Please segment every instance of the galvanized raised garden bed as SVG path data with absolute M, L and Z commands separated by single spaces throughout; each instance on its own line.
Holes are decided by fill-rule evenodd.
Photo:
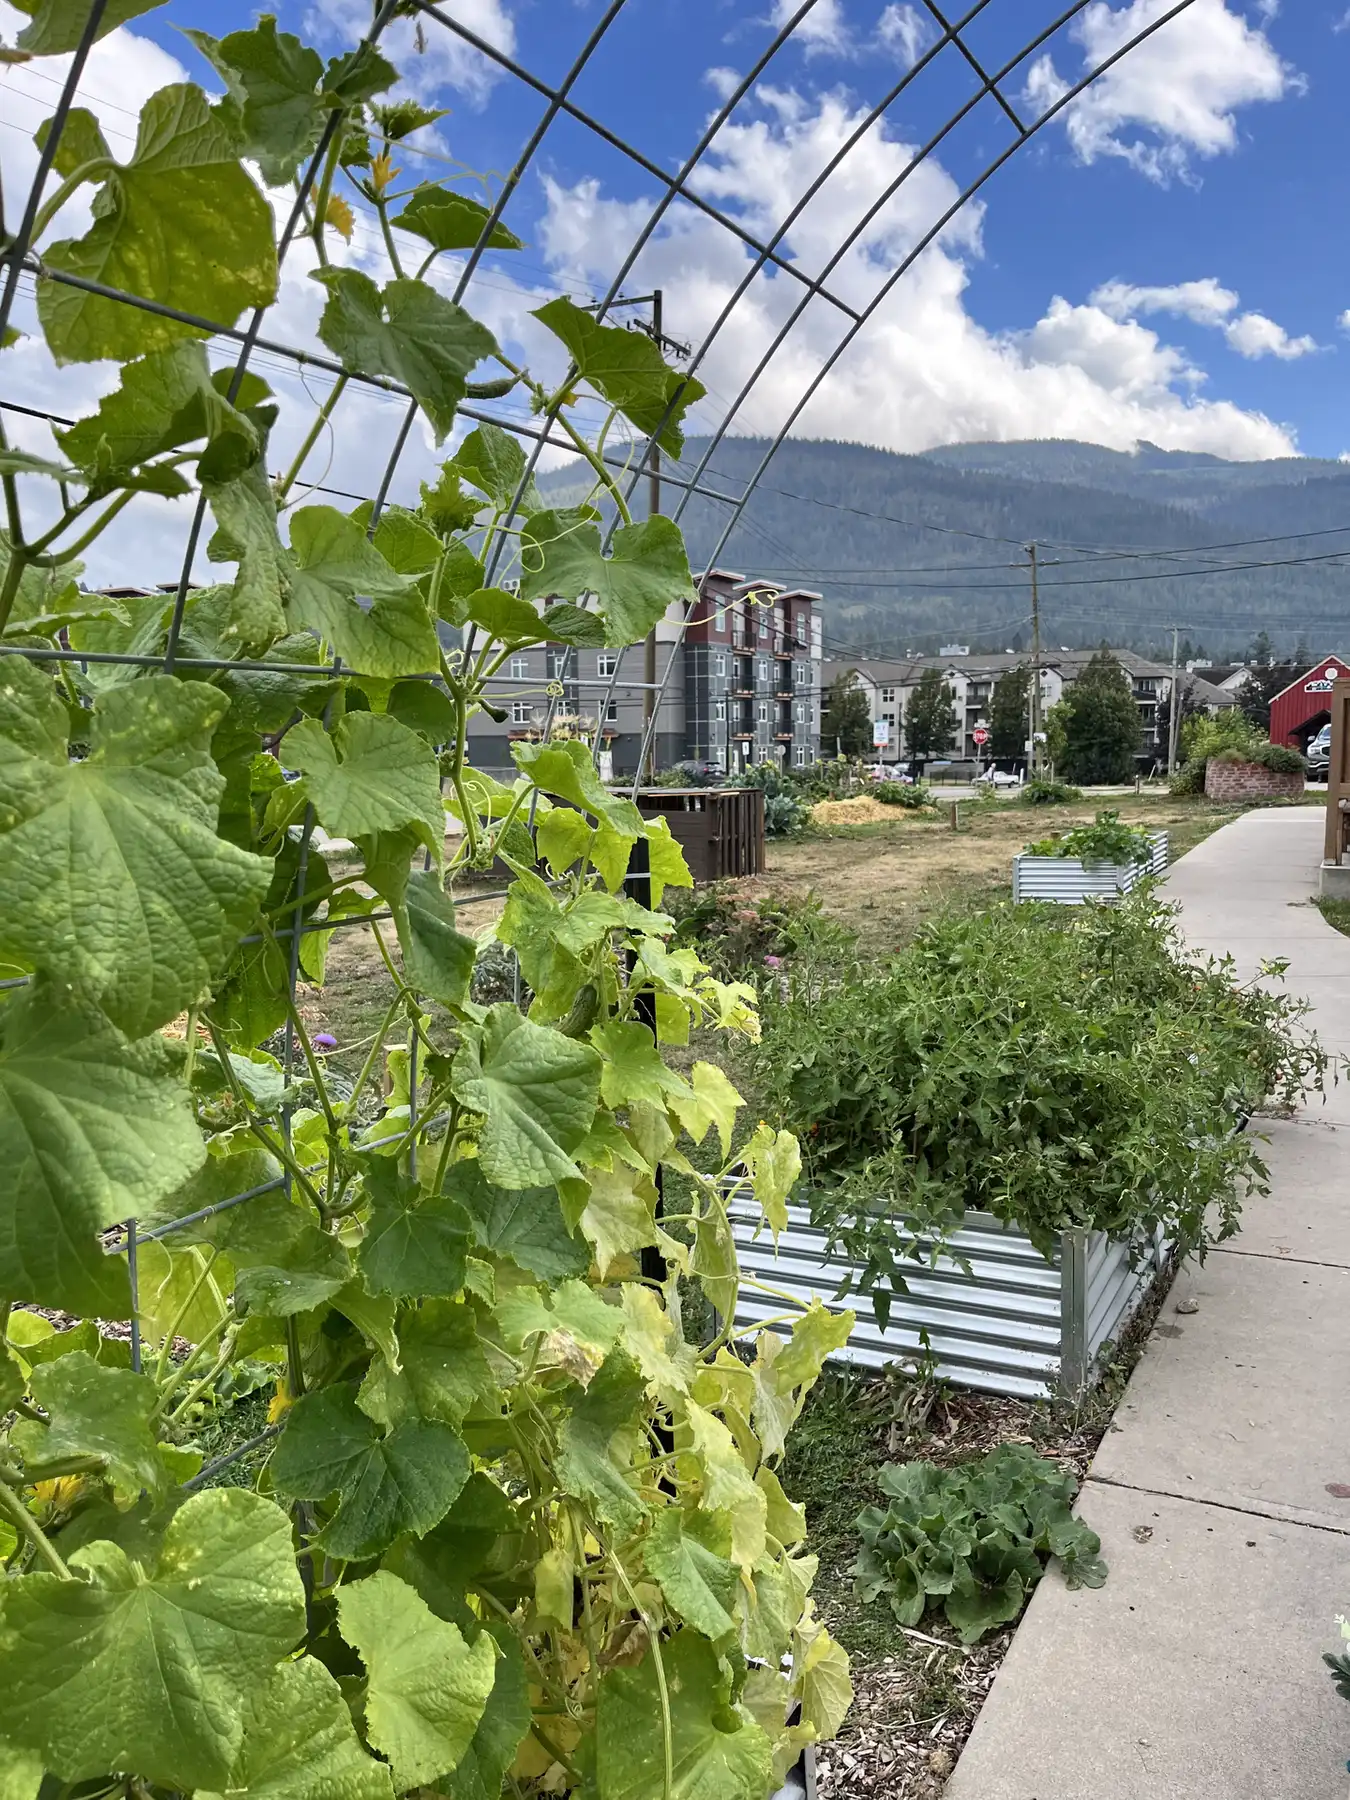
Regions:
M 1032 1399 L 1087 1387 L 1101 1346 L 1120 1334 L 1166 1257 L 1162 1246 L 1146 1251 L 1132 1268 L 1129 1247 L 1100 1232 L 1064 1232 L 1055 1258 L 1047 1261 L 1022 1232 L 974 1211 L 949 1244 L 969 1264 L 969 1274 L 952 1255 L 942 1255 L 931 1268 L 925 1259 L 906 1268 L 907 1293 L 893 1296 L 887 1329 L 878 1328 L 868 1296 L 834 1297 L 850 1266 L 842 1257 L 825 1255 L 825 1234 L 812 1224 L 806 1206 L 789 1206 L 789 1226 L 775 1245 L 762 1225 L 757 1236 L 752 1213 L 732 1204 L 732 1228 L 744 1272 L 806 1302 L 816 1297 L 835 1312 L 851 1304 L 859 1317 L 837 1361 L 874 1368 L 923 1355 L 922 1330 L 940 1375 L 959 1386 Z M 781 1300 L 742 1286 L 735 1323 L 748 1327 L 782 1313 Z
M 1129 891 L 1144 879 L 1161 874 L 1168 865 L 1168 839 L 1166 831 L 1148 833 L 1153 852 L 1146 862 L 1135 864 L 1087 863 L 1071 858 L 1037 856 L 1023 852 L 1013 858 L 1013 901 L 1046 901 L 1064 904 L 1082 904 L 1085 900 L 1110 898 Z

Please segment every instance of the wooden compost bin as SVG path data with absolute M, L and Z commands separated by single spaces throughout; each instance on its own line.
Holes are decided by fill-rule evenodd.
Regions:
M 696 884 L 761 873 L 764 867 L 764 792 L 757 788 L 649 788 L 638 791 L 637 804 L 644 817 L 665 816 L 673 838 L 680 844 Z

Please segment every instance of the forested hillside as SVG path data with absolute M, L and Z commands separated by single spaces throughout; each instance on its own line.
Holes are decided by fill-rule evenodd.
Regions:
M 1018 647 L 1029 638 L 1030 594 L 1026 544 L 1038 543 L 1043 638 L 1072 646 L 1109 640 L 1147 652 L 1168 649 L 1174 620 L 1195 649 L 1217 657 L 1239 653 L 1265 628 L 1279 652 L 1292 652 L 1299 639 L 1336 648 L 1350 627 L 1350 573 L 1336 552 L 1350 553 L 1350 465 L 1310 458 L 1241 464 L 1141 445 L 1133 455 L 1067 441 L 956 445 L 909 457 L 848 443 L 794 440 L 779 449 L 724 546 L 717 545 L 733 509 L 703 496 L 692 497 L 683 516 L 692 558 L 815 588 L 825 595 L 827 631 L 837 649 L 885 652 L 932 649 L 953 639 L 980 648 Z M 768 450 L 764 440 L 729 438 L 716 448 L 702 481 L 731 495 L 739 493 Z M 561 500 L 579 492 L 575 465 L 545 478 L 551 497 Z M 690 439 L 682 464 L 665 466 L 674 478 L 693 476 L 707 443 Z M 686 491 L 670 481 L 663 490 L 663 509 L 673 512 Z M 634 494 L 634 510 L 645 510 L 646 480 Z

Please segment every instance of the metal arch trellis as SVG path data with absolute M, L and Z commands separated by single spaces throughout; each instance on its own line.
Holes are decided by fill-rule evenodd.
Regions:
M 806 0 L 793 11 L 723 102 L 674 176 L 570 97 L 628 0 L 611 0 L 561 80 L 552 85 L 455 18 L 434 0 L 413 0 L 417 15 L 452 34 L 547 102 L 458 275 L 453 296 L 459 301 L 470 289 L 498 223 L 560 116 L 579 124 L 657 182 L 662 192 L 595 310 L 603 318 L 666 214 L 678 201 L 700 212 L 753 254 L 734 292 L 688 361 L 688 378 L 702 365 L 752 282 L 769 266 L 803 290 L 794 307 L 721 419 L 691 474 L 663 473 L 662 480 L 681 491 L 677 519 L 695 494 L 726 507 L 729 512 L 710 561 L 715 563 L 774 456 L 813 397 L 904 275 L 965 205 L 1028 140 L 1078 99 L 1090 85 L 1193 3 L 1180 0 L 1082 76 L 1030 123 L 1024 123 L 1000 86 L 1036 50 L 1083 11 L 1089 0 L 1074 0 L 990 74 L 961 35 L 994 1 L 978 0 L 954 21 L 924 0 L 938 37 L 850 132 L 772 231 L 760 238 L 691 185 L 720 131 L 772 62 L 793 40 L 819 0 Z M 25 273 L 176 319 L 238 348 L 227 396 L 235 399 L 254 351 L 406 397 L 409 401 L 372 499 L 371 530 L 388 500 L 419 409 L 409 390 L 386 376 L 345 370 L 342 364 L 261 334 L 267 308 L 258 306 L 244 328 L 200 317 L 88 279 L 46 268 L 32 250 L 34 224 L 109 0 L 92 0 L 16 232 L 4 250 L 5 275 L 0 294 L 0 333 L 8 323 Z M 817 274 L 809 274 L 781 249 L 802 213 L 859 142 L 942 54 L 953 50 L 973 74 L 978 86 L 872 201 Z M 840 262 L 907 179 L 984 99 L 992 97 L 1016 134 L 887 275 L 868 302 L 855 307 L 827 285 Z M 814 299 L 821 299 L 848 322 L 842 337 L 809 379 L 748 481 L 734 495 L 705 481 L 711 458 L 764 373 Z M 155 655 L 5 647 L 30 659 L 115 664 L 164 671 L 237 669 L 332 676 L 343 670 L 339 661 L 302 665 L 271 660 L 179 655 L 182 627 L 207 502 L 199 495 L 188 531 L 163 652 Z M 324 923 L 305 922 L 306 865 L 315 822 L 311 805 L 300 830 L 293 922 L 273 934 L 289 942 L 288 981 L 292 1013 L 298 991 L 300 939 L 307 932 L 368 925 L 391 917 L 383 908 Z M 293 1182 L 290 1169 L 276 1178 L 139 1234 L 134 1219 L 127 1222 L 125 1243 L 133 1292 L 133 1363 L 139 1367 L 136 1247 Z M 468 418 L 500 425 L 531 446 L 508 520 L 516 513 L 544 448 L 572 448 L 555 430 L 556 411 L 537 425 L 466 403 L 458 409 Z M 279 261 L 295 238 L 341 111 L 333 111 L 298 183 L 296 198 L 278 243 Z M 678 646 L 678 633 L 652 701 L 634 787 L 649 752 Z M 609 466 L 628 471 L 631 494 L 665 419 L 625 458 L 606 452 Z M 373 47 L 402 8 L 399 0 L 381 0 L 364 41 Z M 293 1023 L 287 1015 L 282 1062 L 288 1089 L 295 1058 Z M 622 650 L 600 703 L 600 721 L 622 680 Z M 280 1111 L 289 1149 L 293 1100 Z M 547 723 L 557 710 L 554 688 Z M 231 1454 L 245 1455 L 261 1438 Z

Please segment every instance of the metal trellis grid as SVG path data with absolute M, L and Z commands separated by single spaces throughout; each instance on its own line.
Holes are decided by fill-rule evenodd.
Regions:
M 699 180 L 720 133 L 789 46 L 803 39 L 818 0 L 802 0 L 727 94 L 675 172 L 573 97 L 616 23 L 639 0 L 610 0 L 559 80 L 550 80 L 475 31 L 449 5 L 413 0 L 420 29 L 446 32 L 544 104 L 496 195 L 476 242 L 461 262 L 451 297 L 458 303 L 471 296 L 496 229 L 539 161 L 555 124 L 564 119 L 616 153 L 661 190 L 593 310 L 600 320 L 622 299 L 624 286 L 661 224 L 676 206 L 690 208 L 750 255 L 738 282 L 683 367 L 691 382 L 764 272 L 800 290 L 796 302 L 713 425 L 692 474 L 662 472 L 661 480 L 679 492 L 676 521 L 696 494 L 727 509 L 710 565 L 715 563 L 780 448 L 810 402 L 909 270 L 1016 152 L 1077 101 L 1089 86 L 1194 3 L 1182 0 L 1152 20 L 1031 118 L 1024 117 L 1012 86 L 1034 56 L 1085 12 L 1088 0 L 1057 9 L 1020 0 L 977 0 L 954 19 L 924 0 L 936 35 L 913 63 L 869 109 L 769 232 L 756 232 L 701 190 Z M 408 389 L 382 373 L 351 370 L 315 349 L 263 334 L 267 308 L 257 307 L 243 326 L 203 317 L 44 264 L 34 248 L 35 226 L 109 1 L 93 0 L 60 91 L 18 227 L 1 255 L 0 334 L 39 280 L 52 282 L 191 325 L 232 356 L 227 398 L 234 401 L 256 354 L 296 372 L 352 381 L 408 400 L 391 449 L 369 496 L 373 532 L 399 475 L 419 409 Z M 896 176 L 874 195 L 817 272 L 807 270 L 790 248 L 794 226 L 859 144 L 939 71 L 945 81 L 955 68 L 964 78 L 964 95 Z M 985 101 L 993 104 L 1009 138 L 887 272 L 870 298 L 857 304 L 830 285 L 845 257 L 905 184 Z M 815 303 L 840 318 L 842 333 L 805 382 L 749 480 L 733 493 L 716 484 L 709 468 L 713 455 Z M 199 492 L 186 530 L 163 650 L 155 654 L 5 647 L 5 652 L 48 663 L 106 664 L 169 674 L 232 669 L 331 678 L 340 672 L 361 678 L 335 660 L 306 663 L 182 654 L 182 629 L 208 501 Z M 329 922 L 304 919 L 306 870 L 316 819 L 308 806 L 299 833 L 292 923 L 271 935 L 287 942 L 290 1006 L 281 1061 L 288 1091 L 295 1068 L 294 1016 L 304 933 L 373 925 L 392 917 L 382 906 Z M 528 455 L 507 521 L 518 514 L 544 449 L 572 448 L 554 412 L 535 422 L 489 404 L 467 402 L 457 409 L 466 419 L 495 424 L 522 440 Z M 136 1308 L 137 1249 L 272 1191 L 292 1189 L 289 1167 L 280 1176 L 142 1232 L 132 1218 L 115 1250 L 126 1250 Z M 301 175 L 279 238 L 279 260 L 292 250 L 341 113 L 334 111 Z M 653 432 L 604 457 L 636 490 L 656 440 L 680 401 L 677 395 Z M 995 22 L 1026 37 L 993 68 L 967 35 L 974 25 Z M 665 666 L 657 680 L 633 786 L 646 766 L 684 624 L 678 622 Z M 592 747 L 598 761 L 602 726 L 616 690 L 650 691 L 650 684 L 624 679 L 622 650 L 603 688 Z M 380 0 L 363 43 L 373 47 L 408 8 L 401 0 Z M 550 687 L 544 735 L 554 723 L 564 684 L 577 685 L 568 648 Z M 270 1431 L 200 1472 L 189 1487 L 266 1441 Z M 67 419 L 0 396 L 0 408 L 65 424 Z M 289 1151 L 295 1100 L 288 1097 L 280 1109 L 282 1139 Z M 486 578 L 495 578 L 504 539 L 498 538 Z M 140 1367 L 139 1326 L 133 1321 L 133 1363 Z M 416 1075 L 413 1071 L 410 1130 L 416 1122 Z

